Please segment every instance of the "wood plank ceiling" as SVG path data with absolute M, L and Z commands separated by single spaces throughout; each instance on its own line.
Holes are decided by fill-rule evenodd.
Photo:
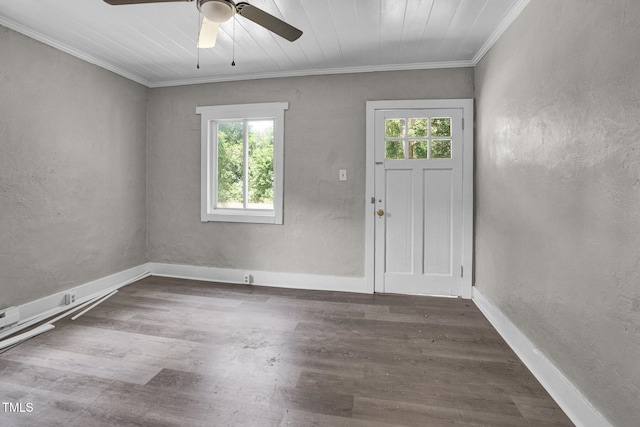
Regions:
M 222 24 L 216 46 L 210 49 L 196 49 L 199 14 L 195 3 L 182 2 L 111 6 L 100 0 L 1 0 L 0 5 L 0 24 L 13 29 L 150 87 L 281 76 L 465 66 L 473 66 L 526 4 L 529 0 L 249 0 L 252 4 L 300 28 L 305 34 L 293 44 L 240 16 Z M 196 67 L 199 52 L 200 69 Z M 235 54 L 235 66 L 230 66 Z

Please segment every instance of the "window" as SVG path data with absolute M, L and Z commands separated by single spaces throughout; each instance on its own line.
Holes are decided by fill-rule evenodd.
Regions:
M 385 120 L 385 131 L 386 159 L 390 160 L 397 159 L 426 159 L 451 158 L 451 117 L 437 117 L 431 118 L 425 117 L 423 118 L 397 118 Z
M 283 224 L 283 156 L 284 112 L 288 107 L 288 103 L 268 103 L 198 107 L 195 112 L 201 115 L 201 218 L 202 222 L 215 221 Z

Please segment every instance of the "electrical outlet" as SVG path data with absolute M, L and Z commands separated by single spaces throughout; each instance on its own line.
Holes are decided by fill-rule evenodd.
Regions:
M 65 297 L 65 304 L 68 305 L 75 303 L 76 297 L 76 295 L 74 294 L 66 294 Z
M 251 274 L 245 273 L 243 277 L 245 285 L 246 284 L 251 284 L 253 280 L 253 278 Z

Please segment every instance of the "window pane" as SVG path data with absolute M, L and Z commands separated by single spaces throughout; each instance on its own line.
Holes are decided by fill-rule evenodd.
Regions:
M 424 159 L 428 158 L 428 140 L 421 140 L 419 141 L 409 141 L 409 159 Z
M 429 118 L 410 118 L 409 121 L 409 128 L 408 133 L 409 137 L 428 137 L 428 128 Z
M 405 129 L 405 119 L 386 119 L 385 122 L 385 133 L 386 137 L 403 137 Z
M 433 140 L 431 149 L 432 158 L 451 158 L 451 140 Z
M 431 123 L 431 135 L 434 137 L 451 136 L 451 118 L 432 118 Z
M 218 150 L 217 154 L 218 162 L 217 168 L 218 174 L 217 202 L 215 206 L 225 208 L 243 208 L 243 122 L 230 122 L 228 123 L 219 123 L 217 134 Z
M 248 141 L 249 145 L 248 150 L 248 203 L 247 208 L 254 209 L 274 209 L 273 193 L 274 171 L 273 165 L 274 153 L 274 129 L 273 120 L 248 121 Z
M 386 154 L 385 159 L 405 159 L 404 153 L 403 142 L 401 141 L 386 141 Z

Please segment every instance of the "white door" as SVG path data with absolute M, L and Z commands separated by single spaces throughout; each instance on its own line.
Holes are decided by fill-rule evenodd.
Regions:
M 463 296 L 462 264 L 463 254 L 463 108 L 442 108 L 438 109 L 408 109 L 376 110 L 374 121 L 375 190 L 374 211 L 375 247 L 375 287 L 377 291 L 391 293 Z

